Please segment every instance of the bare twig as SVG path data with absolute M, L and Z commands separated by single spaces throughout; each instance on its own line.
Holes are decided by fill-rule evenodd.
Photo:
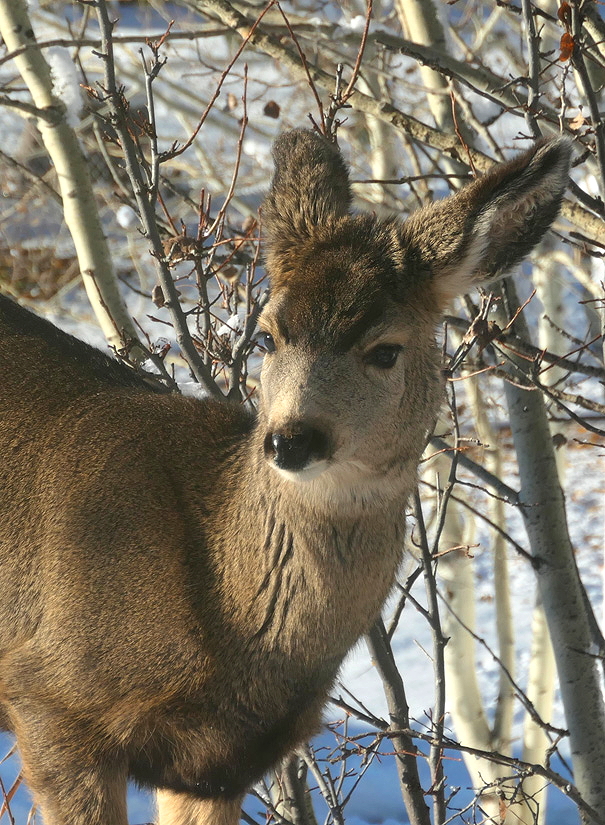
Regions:
M 540 38 L 536 30 L 535 22 L 531 0 L 522 0 L 522 10 L 528 50 L 528 62 L 529 76 L 527 105 L 525 111 L 526 122 L 531 135 L 535 138 L 541 137 L 541 130 L 537 120 L 537 112 L 540 96 L 539 82 L 540 76 Z
M 180 0 L 186 6 L 216 17 L 247 40 L 250 44 L 276 59 L 295 76 L 307 79 L 306 72 L 300 61 L 298 54 L 287 48 L 275 37 L 265 31 L 258 24 L 252 32 L 253 23 L 226 0 Z M 357 89 L 354 96 L 350 98 L 350 105 L 358 111 L 372 115 L 408 135 L 413 139 L 439 150 L 443 155 L 459 160 L 458 140 L 453 140 L 451 135 L 431 126 L 400 110 L 389 101 L 375 99 Z M 588 234 L 599 238 L 602 233 L 602 221 L 579 205 L 564 200 L 561 213 L 574 222 Z M 332 92 L 334 84 L 333 75 L 316 66 L 309 69 L 313 83 Z M 477 149 L 469 148 L 470 155 L 477 170 L 483 173 L 493 166 L 493 160 Z
M 434 800 L 434 821 L 436 825 L 444 825 L 446 818 L 446 809 L 444 787 L 445 779 L 442 760 L 442 745 L 444 733 L 445 703 L 446 696 L 445 667 L 444 653 L 447 640 L 443 634 L 439 612 L 436 580 L 433 566 L 435 562 L 434 555 L 429 548 L 419 492 L 415 491 L 415 515 L 419 534 L 428 607 L 427 612 L 433 638 L 433 677 L 435 694 L 432 723 L 433 738 L 431 742 L 429 761 L 431 772 L 431 793 Z M 454 477 L 457 458 L 457 453 L 451 466 L 450 478 Z M 443 512 L 448 503 L 443 499 L 441 507 Z M 453 482 L 448 486 L 453 487 Z
M 165 161 L 185 152 L 193 143 L 206 120 L 221 92 L 222 87 L 227 77 L 249 42 L 253 37 L 255 31 L 259 25 L 267 11 L 275 4 L 276 0 L 270 0 L 252 24 L 246 27 L 246 31 L 238 30 L 238 32 L 242 37 L 242 42 L 233 57 L 225 68 L 206 107 L 188 140 L 184 144 L 165 154 Z
M 590 111 L 595 138 L 596 155 L 601 181 L 601 190 L 605 193 L 605 120 L 601 114 L 598 99 L 592 84 L 591 79 L 584 59 L 582 25 L 580 5 L 574 1 L 571 5 L 571 26 L 573 42 L 572 62 L 580 76 Z
M 137 156 L 137 150 L 128 126 L 126 105 L 123 94 L 117 84 L 113 55 L 113 25 L 110 20 L 105 0 L 94 0 L 102 39 L 102 48 L 99 56 L 103 61 L 105 69 L 103 89 L 111 114 L 112 123 L 119 136 L 128 173 L 146 236 L 150 242 L 158 276 L 165 298 L 165 303 L 171 314 L 176 334 L 177 341 L 196 379 L 212 394 L 220 397 L 222 394 L 208 368 L 194 346 L 165 255 L 155 217 L 153 194 L 144 178 L 142 169 Z
M 409 711 L 403 681 L 395 662 L 384 624 L 381 618 L 370 631 L 366 639 L 370 653 L 381 677 L 389 710 L 390 722 L 389 728 L 397 729 L 401 731 L 409 727 Z M 420 782 L 417 764 L 417 749 L 411 736 L 403 734 L 393 738 L 398 753 L 397 766 L 402 794 L 411 825 L 430 825 L 430 814 L 424 799 L 424 795 Z
M 439 437 L 433 437 L 430 441 L 431 446 L 437 450 L 442 452 L 452 460 L 454 459 L 454 453 L 458 453 L 457 460 L 462 466 L 469 470 L 496 493 L 509 503 L 514 505 L 518 505 L 518 492 L 492 474 L 479 464 L 468 457 L 460 447 L 456 450 L 444 440 Z

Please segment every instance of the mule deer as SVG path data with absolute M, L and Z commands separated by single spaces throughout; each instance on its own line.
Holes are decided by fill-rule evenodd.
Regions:
M 402 555 L 406 502 L 415 484 L 416 468 L 443 392 L 433 329 L 449 299 L 507 271 L 536 244 L 557 214 L 568 174 L 570 147 L 564 140 L 543 143 L 482 177 L 454 196 L 421 210 L 405 223 L 349 213 L 351 197 L 346 167 L 337 149 L 316 133 L 294 130 L 274 145 L 275 175 L 263 208 L 271 297 L 259 321 L 266 345 L 259 413 L 256 420 L 235 404 L 155 393 L 126 368 L 5 299 L 0 299 L 0 722 L 16 734 L 26 777 L 48 825 L 126 825 L 126 778 L 157 788 L 160 825 L 234 824 L 246 789 L 319 727 L 322 707 L 345 654 L 376 618 L 391 587 Z

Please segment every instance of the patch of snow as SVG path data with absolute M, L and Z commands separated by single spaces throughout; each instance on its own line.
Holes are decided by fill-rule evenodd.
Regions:
M 270 147 L 266 141 L 262 140 L 258 140 L 252 137 L 247 137 L 244 141 L 242 147 L 244 153 L 255 160 L 261 167 L 268 169 L 272 169 Z
M 354 32 L 363 32 L 366 22 L 365 16 L 361 15 L 357 15 L 348 20 L 344 17 L 340 22 L 340 26 L 344 29 Z
M 218 328 L 217 333 L 218 336 L 227 336 L 231 339 L 233 339 L 242 332 L 244 320 L 242 313 L 232 315 L 227 321 Z
M 61 47 L 54 47 L 48 50 L 46 54 L 50 69 L 55 94 L 64 104 L 66 108 L 66 118 L 68 123 L 72 128 L 76 128 L 80 121 L 80 115 L 82 108 L 82 98 L 78 70 L 67 48 Z
M 119 226 L 127 230 L 131 230 L 139 225 L 139 218 L 135 211 L 127 204 L 124 204 L 118 208 L 116 212 L 116 220 Z
M 594 197 L 600 197 L 600 185 L 595 175 L 589 174 L 591 175 L 587 175 L 583 178 L 583 182 L 588 193 Z
M 200 383 L 193 381 L 186 381 L 184 382 L 179 382 L 179 389 L 184 396 L 201 399 L 210 397 L 208 392 Z

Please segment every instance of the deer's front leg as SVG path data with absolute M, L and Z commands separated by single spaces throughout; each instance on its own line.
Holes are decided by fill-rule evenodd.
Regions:
M 14 717 L 24 776 L 42 816 L 44 825 L 127 825 L 127 806 L 126 802 L 127 780 L 127 769 L 116 755 L 98 753 L 91 742 L 87 744 L 81 732 L 58 725 L 45 725 L 38 717 L 30 724 L 19 714 Z
M 45 825 L 127 825 L 128 821 L 126 810 L 126 772 L 119 769 L 116 765 L 92 764 L 77 757 L 74 762 L 61 747 L 47 747 L 42 758 L 30 748 L 20 746 L 24 777 L 32 793 Z
M 157 803 L 158 825 L 237 825 L 240 817 L 242 798 L 238 798 L 234 800 L 212 799 L 201 800 L 185 793 L 177 793 L 170 791 L 162 790 L 157 792 Z
M 96 770 L 79 770 L 74 772 L 66 779 L 62 779 L 57 787 L 42 786 L 36 781 L 32 782 L 31 773 L 27 774 L 28 783 L 34 788 L 33 793 L 36 804 L 41 813 L 44 825 L 121 825 L 127 825 L 126 778 L 117 780 L 115 776 L 100 775 Z

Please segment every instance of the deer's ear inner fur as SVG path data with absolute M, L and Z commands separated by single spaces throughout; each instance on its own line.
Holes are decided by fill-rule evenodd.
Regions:
M 468 291 L 474 286 L 502 277 L 526 256 L 541 239 L 558 213 L 567 183 L 572 144 L 565 138 L 548 142 L 538 142 L 528 151 L 509 162 L 498 166 L 457 194 L 420 210 L 409 219 L 402 229 L 405 243 L 414 247 L 418 255 L 431 265 L 434 291 L 442 308 L 454 297 Z

